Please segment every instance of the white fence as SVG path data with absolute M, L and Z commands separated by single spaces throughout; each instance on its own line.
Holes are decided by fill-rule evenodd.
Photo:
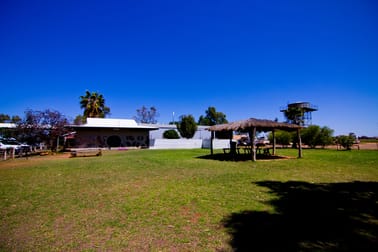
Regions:
M 14 159 L 15 157 L 15 148 L 7 148 L 5 149 L 1 149 L 0 152 L 1 160 Z
M 220 139 L 214 139 L 213 142 L 213 149 L 217 149 L 230 148 L 230 140 Z M 211 139 L 204 139 L 203 141 L 202 148 L 210 149 L 211 145 Z
M 153 139 L 155 140 L 151 140 L 150 147 L 150 149 L 189 149 L 202 148 L 202 140 L 200 139 Z
M 152 139 L 150 143 L 150 149 L 187 149 L 206 148 L 210 148 L 210 139 Z M 213 148 L 216 149 L 229 148 L 229 146 L 230 140 L 224 140 L 214 139 L 213 142 Z

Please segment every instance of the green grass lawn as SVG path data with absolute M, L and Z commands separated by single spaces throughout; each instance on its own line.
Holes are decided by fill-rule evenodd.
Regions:
M 0 251 L 203 251 L 262 250 L 311 251 L 315 250 L 342 251 L 376 251 L 378 247 L 378 151 L 304 150 L 304 158 L 253 162 L 249 161 L 222 161 L 200 158 L 209 154 L 209 150 L 134 150 L 105 152 L 102 157 L 68 158 L 64 156 L 34 157 L 0 162 Z M 277 150 L 280 155 L 297 156 L 296 150 Z

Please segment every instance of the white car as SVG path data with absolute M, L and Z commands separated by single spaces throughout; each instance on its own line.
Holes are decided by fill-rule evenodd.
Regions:
M 5 149 L 14 148 L 16 152 L 17 153 L 21 151 L 21 150 L 26 151 L 30 151 L 30 146 L 25 144 L 20 144 L 16 139 L 12 138 L 1 138 L 0 141 L 0 149 Z

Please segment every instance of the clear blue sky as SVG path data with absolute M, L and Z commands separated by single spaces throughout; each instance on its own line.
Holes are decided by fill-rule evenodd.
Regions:
M 66 1 L 0 0 L 0 84 L 1 88 L 0 113 L 23 116 L 26 109 L 55 109 L 72 119 L 82 113 L 78 98 L 88 90 L 103 94 L 114 118 L 132 118 L 141 106 L 156 106 L 160 115 L 159 122 L 170 122 L 175 111 L 175 119 L 184 114 L 192 114 L 197 120 L 210 105 L 226 114 L 229 121 L 251 118 L 284 120 L 279 108 L 290 102 L 307 101 L 319 106 L 319 111 L 313 113 L 313 123 L 334 129 L 336 135 L 354 132 L 359 135 L 378 136 L 378 2 L 374 0 L 325 0 L 271 1 L 267 0 L 231 1 L 180 1 L 138 0 L 110 1 Z

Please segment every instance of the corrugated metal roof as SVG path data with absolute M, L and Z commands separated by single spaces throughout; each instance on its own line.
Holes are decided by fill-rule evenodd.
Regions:
M 132 119 L 122 119 L 100 118 L 87 118 L 87 123 L 82 125 L 70 125 L 71 127 L 76 128 L 123 128 L 144 129 L 148 129 L 153 130 L 158 129 L 158 127 L 153 125 L 139 124 L 134 120 Z
M 14 123 L 0 123 L 0 128 L 15 128 L 18 126 Z

